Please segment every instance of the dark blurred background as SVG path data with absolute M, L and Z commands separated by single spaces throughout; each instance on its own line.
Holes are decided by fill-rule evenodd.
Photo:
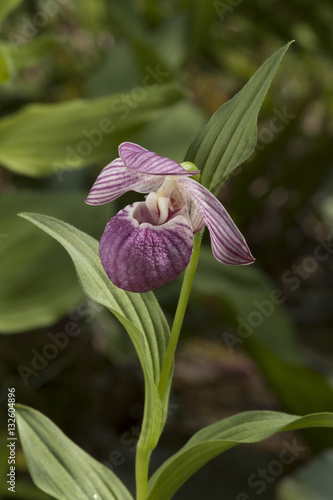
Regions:
M 111 468 L 133 489 L 135 448 L 143 407 L 143 380 L 135 353 L 121 326 L 106 310 L 84 298 L 68 255 L 55 241 L 15 214 L 26 210 L 55 216 L 99 238 L 111 214 L 141 195 L 130 193 L 111 205 L 88 208 L 83 202 L 100 169 L 116 157 L 118 144 L 126 139 L 181 162 L 194 136 L 218 107 L 239 91 L 264 60 L 287 41 L 295 39 L 276 74 L 259 117 L 257 147 L 252 157 L 233 174 L 219 195 L 248 242 L 257 263 L 249 267 L 233 268 L 216 263 L 211 254 L 207 233 L 177 356 L 169 419 L 160 443 L 152 457 L 151 470 L 182 445 L 195 431 L 219 419 L 246 410 L 268 409 L 298 414 L 333 410 L 332 268 L 333 264 L 333 180 L 332 157 L 333 125 L 332 2 L 240 0 L 211 1 L 93 0 L 2 1 L 0 9 L 0 333 L 1 404 L 6 405 L 7 387 L 15 387 L 17 401 L 32 406 L 50 417 L 74 442 Z M 312 500 L 332 498 L 333 436 L 331 429 L 279 435 L 260 444 L 235 448 L 210 463 L 182 488 L 175 499 L 223 498 L 232 500 Z M 17 499 L 48 499 L 32 485 L 22 453 L 18 452 Z M 156 293 L 170 321 L 174 312 L 181 281 L 177 280 Z M 7 472 L 7 449 L 2 445 L 0 455 L 1 477 Z M 0 497 L 7 500 L 6 485 L 1 481 Z M 292 459 L 283 463 L 284 449 Z M 7 435 L 4 421 L 2 444 Z

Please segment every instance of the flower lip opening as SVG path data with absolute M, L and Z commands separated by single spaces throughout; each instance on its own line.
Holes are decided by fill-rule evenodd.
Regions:
M 144 223 L 154 225 L 156 225 L 147 206 L 145 202 L 137 202 L 135 207 L 132 213 L 132 218 L 137 221 L 139 225 L 143 224 Z
M 150 192 L 146 197 L 145 201 L 137 205 L 133 212 L 132 217 L 140 224 L 147 223 L 156 226 L 162 225 L 170 220 L 186 206 L 186 201 L 180 188 L 177 184 L 174 179 L 168 176 L 158 190 Z
M 145 202 L 137 202 L 135 207 L 130 217 L 135 220 L 139 225 L 144 224 L 149 224 L 153 226 L 159 226 L 164 224 L 178 215 L 181 215 L 188 219 L 187 209 L 183 207 L 173 209 L 172 200 L 164 198 L 158 200 L 159 204 L 154 206 L 154 197 L 152 197 L 148 204 Z M 166 207 L 167 203 L 168 205 L 167 210 Z M 154 192 L 149 194 L 155 194 Z M 162 211 L 159 209 L 162 208 Z

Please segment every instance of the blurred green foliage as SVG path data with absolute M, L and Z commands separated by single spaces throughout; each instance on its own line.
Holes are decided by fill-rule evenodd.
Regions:
M 22 190 L 3 196 L 0 200 L 0 208 L 2 215 L 1 223 L 3 232 L 7 235 L 3 240 L 0 249 L 0 274 L 1 278 L 0 297 L 2 308 L 0 318 L 0 332 L 5 333 L 24 331 L 47 325 L 52 325 L 62 316 L 75 307 L 82 297 L 82 293 L 70 261 L 49 238 L 45 238 L 40 232 L 30 228 L 21 220 L 17 218 L 17 214 L 29 207 L 31 211 L 39 213 L 46 212 L 60 217 L 97 235 L 103 230 L 108 218 L 109 212 L 108 207 L 102 206 L 94 213 L 84 204 L 85 194 L 78 191 L 66 193 L 45 192 L 36 190 Z
M 107 408 L 91 396 L 99 383 L 103 394 L 127 408 L 131 382 L 122 387 L 122 396 L 117 399 L 116 384 L 109 385 L 104 357 L 112 360 L 115 367 L 126 366 L 126 373 L 136 374 L 128 345 L 119 342 L 122 332 L 109 315 L 98 311 L 91 322 L 77 316 L 84 335 L 56 367 L 39 380 L 39 393 L 20 379 L 16 366 L 30 363 L 31 349 L 45 346 L 45 332 L 63 328 L 74 307 L 84 299 L 67 255 L 57 244 L 14 215 L 20 211 L 34 211 L 58 217 L 98 238 L 107 220 L 117 208 L 137 198 L 130 194 L 111 206 L 86 208 L 83 199 L 101 168 L 117 156 L 117 145 L 126 139 L 182 162 L 191 141 L 217 108 L 237 93 L 267 57 L 290 39 L 296 39 L 279 69 L 260 112 L 256 151 L 223 186 L 220 196 L 249 243 L 257 262 L 253 267 L 235 269 L 218 265 L 204 248 L 185 325 L 184 346 L 195 336 L 224 348 L 224 361 L 239 368 L 238 354 L 245 351 L 261 372 L 261 387 L 268 385 L 272 399 L 261 401 L 261 407 L 299 413 L 332 410 L 333 317 L 332 312 L 333 286 L 332 282 L 333 180 L 331 150 L 333 127 L 332 5 L 330 1 L 240 1 L 94 0 L 2 1 L 0 9 L 1 32 L 0 49 L 0 331 L 18 335 L 1 337 L 2 350 L 0 370 L 3 386 L 16 385 L 20 401 L 37 407 L 63 426 L 102 461 L 110 452 L 97 432 L 94 445 L 86 436 L 89 418 L 80 419 L 74 403 L 97 418 Z M 239 318 L 247 322 L 250 315 L 258 310 L 257 303 L 272 299 L 272 289 L 279 290 L 284 300 L 277 304 L 247 338 L 238 337 Z M 333 445 L 329 431 L 314 431 L 306 436 L 311 452 Z M 162 304 L 172 315 L 179 286 L 178 281 L 157 292 Z M 136 418 L 127 410 L 118 409 L 110 424 L 120 433 L 128 430 Z M 233 485 L 225 479 L 225 497 L 235 498 L 240 489 L 238 476 Z M 73 420 L 66 424 L 62 405 L 72 401 Z M 86 396 L 73 396 L 73 387 L 84 385 Z M 273 498 L 274 483 L 261 498 Z M 228 400 L 216 401 L 215 407 L 228 406 Z M 186 402 L 178 418 L 186 420 Z M 33 498 L 25 488 L 20 498 Z M 233 381 L 226 376 L 219 383 L 227 384 Z M 75 431 L 78 419 L 85 429 Z M 288 498 L 285 486 L 280 498 Z M 91 370 L 95 386 L 90 387 Z M 55 401 L 48 394 L 60 394 Z M 208 418 L 215 419 L 214 409 Z
M 289 478 L 282 481 L 278 490 L 278 500 L 298 500 L 319 498 L 322 500 L 330 500 L 332 492 L 332 479 L 331 474 L 333 463 L 333 455 L 332 450 L 327 450 L 313 460 L 308 464 L 304 466 L 296 473 Z

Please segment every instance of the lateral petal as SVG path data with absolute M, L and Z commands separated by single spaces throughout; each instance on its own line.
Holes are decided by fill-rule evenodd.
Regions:
M 91 189 L 86 200 L 86 203 L 92 205 L 98 205 L 107 203 L 114 200 L 123 194 L 129 191 L 135 191 L 141 193 L 147 193 L 157 189 L 163 182 L 164 178 L 160 176 L 154 176 L 127 169 L 124 165 L 121 159 L 118 158 L 104 168 L 99 175 Z
M 243 236 L 238 229 L 226 210 L 216 197 L 206 188 L 192 179 L 182 179 L 178 181 L 192 199 L 206 224 L 210 233 L 212 249 L 214 255 L 217 260 L 225 264 L 234 265 L 239 265 L 250 264 L 255 260 L 252 255 Z
M 136 212 L 140 219 L 146 211 L 144 202 L 138 202 L 126 207 L 110 220 L 106 227 L 100 242 L 99 248 L 102 265 L 110 280 L 118 287 L 131 292 L 146 292 L 160 287 L 176 278 L 187 266 L 191 258 L 193 247 L 193 234 L 189 223 L 185 217 L 179 215 L 158 227 L 146 222 L 139 223 L 134 216 Z
M 128 142 L 124 142 L 119 147 L 119 154 L 126 167 L 131 170 L 153 175 L 164 175 L 162 176 L 170 175 L 191 176 L 196 175 L 200 171 L 188 172 L 178 163 L 168 158 L 160 156 L 136 144 Z

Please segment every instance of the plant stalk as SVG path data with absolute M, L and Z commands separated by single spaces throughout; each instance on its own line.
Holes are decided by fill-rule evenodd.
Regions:
M 201 231 L 194 235 L 194 240 L 193 253 L 189 264 L 185 272 L 184 278 L 180 294 L 175 316 L 171 331 L 168 345 L 159 381 L 158 389 L 161 400 L 163 400 L 168 383 L 169 376 L 173 366 L 176 349 L 188 302 L 193 281 L 197 267 L 201 244 L 204 229 Z
M 149 461 L 149 453 L 144 446 L 140 445 L 140 441 L 139 440 L 136 452 L 136 463 L 135 467 L 136 483 L 136 500 L 146 500 L 147 496 L 148 475 Z

